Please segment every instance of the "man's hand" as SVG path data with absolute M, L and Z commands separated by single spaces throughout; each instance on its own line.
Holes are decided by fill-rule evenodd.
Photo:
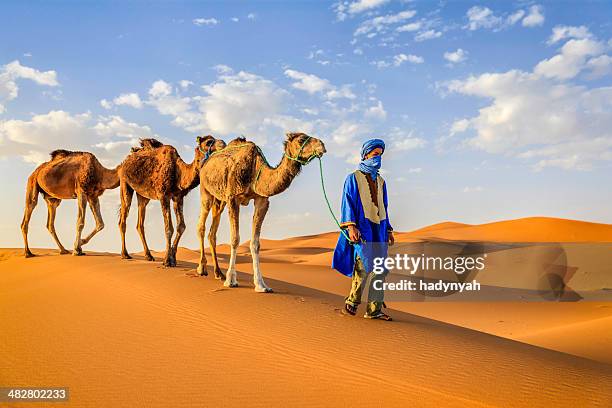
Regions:
M 361 235 L 358 229 L 353 225 L 349 225 L 348 227 L 348 231 L 349 237 L 352 242 L 357 242 L 360 240 L 361 236 Z
M 388 231 L 388 240 L 389 246 L 393 246 L 394 244 L 394 238 L 393 233 L 392 231 Z

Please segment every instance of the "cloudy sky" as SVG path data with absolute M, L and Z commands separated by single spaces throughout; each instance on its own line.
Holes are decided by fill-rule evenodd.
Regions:
M 20 224 L 27 176 L 56 148 L 92 151 L 107 166 L 116 166 L 139 137 L 156 137 L 177 147 L 186 161 L 192 161 L 195 135 L 210 133 L 228 140 L 241 134 L 259 143 L 272 163 L 280 160 L 283 136 L 286 131 L 304 131 L 325 141 L 328 153 L 324 159 L 327 187 L 337 208 L 344 176 L 354 168 L 360 144 L 369 137 L 383 137 L 389 146 L 382 163 L 389 190 L 391 220 L 396 230 L 408 230 L 446 220 L 473 223 L 540 215 L 612 223 L 612 86 L 612 45 L 611 4 L 604 2 L 499 2 L 355 0 L 335 2 L 135 2 L 124 4 L 117 2 L 2 2 L 0 9 L 0 173 L 4 193 L 0 206 L 0 246 L 21 246 Z M 318 166 L 313 161 L 284 194 L 273 198 L 263 235 L 271 239 L 334 230 L 321 195 Z M 118 252 L 117 210 L 119 189 L 107 192 L 102 199 L 107 228 L 89 246 Z M 59 208 L 56 229 L 67 247 L 74 241 L 75 201 L 65 201 Z M 45 226 L 46 208 L 41 199 L 30 228 L 32 247 L 53 246 Z M 199 195 L 196 189 L 186 203 L 187 230 L 183 243 L 194 248 Z M 157 203 L 148 213 L 149 240 L 154 248 L 162 248 L 161 219 Z M 134 226 L 134 207 L 128 232 L 131 251 L 142 250 Z M 250 209 L 243 209 L 243 240 L 248 239 Z M 227 222 L 221 226 L 221 241 L 227 240 Z M 89 216 L 86 231 L 94 224 Z

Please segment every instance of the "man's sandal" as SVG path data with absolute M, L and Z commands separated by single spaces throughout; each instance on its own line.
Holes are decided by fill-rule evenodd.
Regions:
M 381 311 L 374 314 L 373 315 L 367 314 L 364 315 L 364 318 L 370 319 L 374 319 L 386 321 L 392 321 L 392 318 L 388 315 Z
M 352 305 L 347 303 L 345 303 L 344 307 L 342 310 L 342 314 L 347 315 L 353 316 L 356 314 L 357 310 L 357 306 Z

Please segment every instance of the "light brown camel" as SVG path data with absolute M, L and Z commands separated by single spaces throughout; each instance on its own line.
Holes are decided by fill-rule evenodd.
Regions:
M 126 248 L 125 241 L 126 222 L 131 204 L 133 193 L 136 192 L 138 204 L 138 220 L 137 227 L 144 249 L 146 260 L 154 261 L 146 241 L 144 228 L 146 207 L 150 200 L 160 200 L 165 225 L 166 245 L 166 254 L 163 262 L 164 266 L 176 266 L 176 253 L 180 239 L 186 227 L 183 212 L 183 199 L 189 192 L 199 184 L 199 169 L 206 156 L 217 148 L 225 147 L 225 143 L 210 136 L 197 137 L 197 145 L 193 162 L 188 164 L 181 159 L 176 149 L 169 145 L 165 145 L 154 139 L 142 139 L 140 148 L 134 148 L 121 165 L 119 176 L 121 188 L 121 207 L 119 224 L 122 243 L 121 256 L 125 259 L 131 258 Z M 171 240 L 174 232 L 170 210 L 170 201 L 172 201 L 177 222 L 177 233 L 172 244 Z
M 47 227 L 62 254 L 68 253 L 56 234 L 54 223 L 57 208 L 63 199 L 77 199 L 78 205 L 77 231 L 73 255 L 83 255 L 82 246 L 88 243 L 104 226 L 100 210 L 99 198 L 106 189 L 113 189 L 119 186 L 118 167 L 114 169 L 106 169 L 91 152 L 75 152 L 64 150 L 56 150 L 50 153 L 51 160 L 38 166 L 30 176 L 27 182 L 25 211 L 21 226 L 25 247 L 25 258 L 34 256 L 29 247 L 27 234 L 30 219 L 33 211 L 38 201 L 38 196 L 41 192 L 47 204 L 48 212 Z M 87 202 L 90 207 L 96 222 L 96 228 L 84 239 L 80 239 L 84 227 Z
M 205 222 L 212 208 L 213 216 L 209 238 L 214 266 L 215 278 L 223 278 L 216 257 L 216 235 L 222 210 L 227 205 L 229 214 L 231 237 L 231 252 L 229 266 L 225 278 L 224 287 L 237 287 L 236 268 L 236 252 L 240 241 L 239 232 L 239 207 L 254 200 L 254 211 L 250 247 L 253 265 L 253 278 L 256 292 L 269 292 L 273 291 L 264 283 L 259 264 L 260 234 L 262 225 L 269 206 L 269 197 L 279 194 L 286 190 L 305 164 L 315 157 L 321 157 L 326 151 L 322 141 L 302 133 L 288 133 L 284 145 L 284 155 L 277 167 L 272 167 L 268 164 L 261 151 L 254 143 L 242 138 L 237 139 L 229 143 L 226 148 L 213 154 L 204 165 L 200 173 L 201 208 L 198 229 L 200 244 L 200 262 L 197 270 L 199 275 L 207 275 L 204 248 Z

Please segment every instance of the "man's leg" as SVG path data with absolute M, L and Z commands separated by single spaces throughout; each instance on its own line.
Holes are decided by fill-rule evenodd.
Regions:
M 355 260 L 355 264 L 353 272 L 352 283 L 350 292 L 348 296 L 345 300 L 346 304 L 350 305 L 357 308 L 361 301 L 363 290 L 364 285 L 367 277 L 367 273 L 361 259 L 358 255 Z
M 368 301 L 366 313 L 365 317 L 374 316 L 380 313 L 382 309 L 384 302 L 384 294 L 383 285 L 385 281 L 388 271 L 386 271 L 381 274 L 372 273 L 370 279 L 368 290 Z M 379 288 L 378 290 L 374 288 Z

